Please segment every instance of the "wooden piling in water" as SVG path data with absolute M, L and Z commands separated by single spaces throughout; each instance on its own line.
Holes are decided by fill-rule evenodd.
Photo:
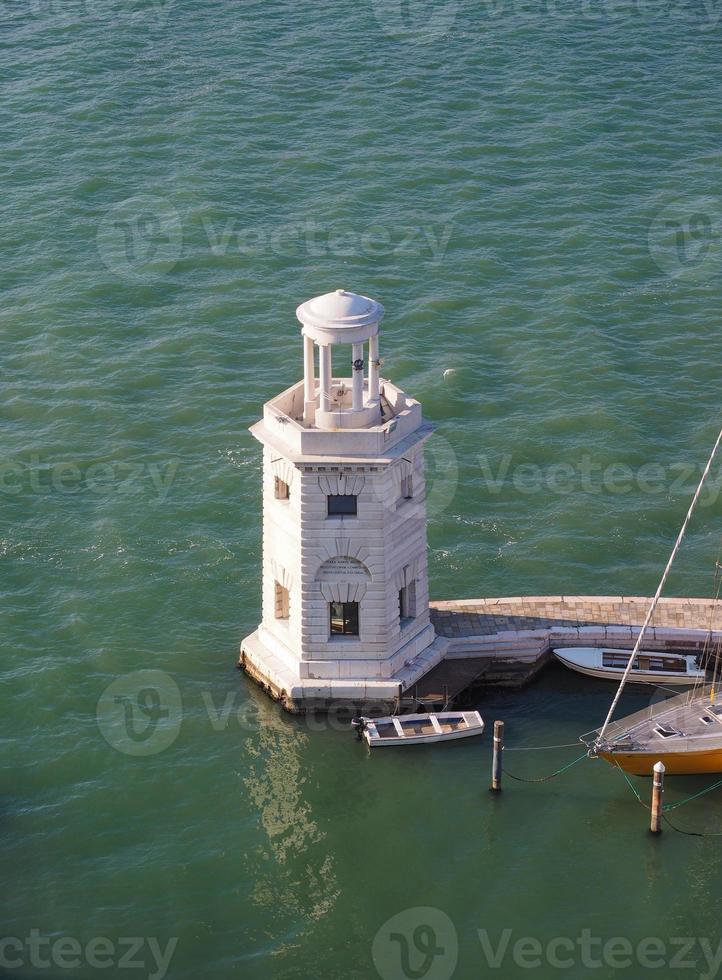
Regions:
M 494 723 L 493 748 L 492 773 L 491 790 L 494 792 L 500 792 L 502 788 L 501 784 L 502 780 L 503 747 L 504 722 L 497 719 Z
M 661 823 L 663 803 L 665 766 L 660 760 L 653 766 L 653 780 L 651 810 L 650 827 L 650 832 L 654 834 L 660 834 L 662 829 Z

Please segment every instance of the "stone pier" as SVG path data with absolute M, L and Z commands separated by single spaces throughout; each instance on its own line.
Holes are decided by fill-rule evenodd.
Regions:
M 475 684 L 519 687 L 529 682 L 550 659 L 553 647 L 586 646 L 611 646 L 631 651 L 652 600 L 648 597 L 598 596 L 538 596 L 467 599 L 430 602 L 429 611 L 437 639 L 425 655 L 426 669 L 420 675 L 415 661 L 398 670 L 396 696 L 383 698 L 371 689 L 355 703 L 360 711 L 371 701 L 374 709 L 393 709 L 406 694 L 413 697 L 417 688 L 428 687 L 427 679 L 435 690 L 458 687 L 459 678 L 477 677 Z M 644 646 L 662 651 L 700 653 L 708 643 L 722 644 L 722 608 L 711 599 L 687 598 L 664 598 L 658 603 Z M 326 711 L 340 707 L 332 690 L 317 689 L 315 698 L 302 702 L 282 686 L 254 674 L 252 664 L 241 665 L 291 712 Z
M 431 602 L 431 619 L 438 636 L 447 639 L 444 661 L 472 659 L 487 664 L 483 682 L 517 686 L 530 680 L 546 662 L 553 647 L 586 646 L 611 646 L 624 649 L 632 649 L 651 602 L 650 597 L 594 596 L 537 596 L 470 599 Z M 711 599 L 687 598 L 662 598 L 659 603 L 645 638 L 645 647 L 672 652 L 700 653 L 709 641 L 722 641 L 722 608 Z

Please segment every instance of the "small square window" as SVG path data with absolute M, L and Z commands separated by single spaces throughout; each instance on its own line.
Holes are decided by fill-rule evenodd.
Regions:
M 290 615 L 290 594 L 288 589 L 284 587 L 279 583 L 275 581 L 275 618 L 280 619 L 288 619 Z
M 401 483 L 401 497 L 404 499 L 411 499 L 413 496 L 413 478 L 411 474 L 402 478 Z
M 327 512 L 328 516 L 357 516 L 357 495 L 329 495 L 327 498 Z
M 276 476 L 274 483 L 274 491 L 276 499 L 286 500 L 289 499 L 289 485 L 283 480 Z
M 331 637 L 342 635 L 359 636 L 359 602 L 329 602 L 330 622 L 330 631 Z

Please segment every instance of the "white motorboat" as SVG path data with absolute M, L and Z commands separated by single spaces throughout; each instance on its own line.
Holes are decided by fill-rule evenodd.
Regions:
M 484 723 L 478 711 L 446 712 L 413 714 L 376 718 L 360 717 L 352 720 L 352 725 L 371 747 L 379 746 L 423 744 L 454 740 L 481 735 L 484 729 Z
M 698 667 L 694 656 L 640 650 L 636 655 L 628 676 L 629 682 L 664 686 L 675 685 L 692 685 L 705 678 L 705 671 Z M 632 650 L 585 647 L 555 648 L 554 653 L 558 660 L 566 666 L 590 677 L 619 681 L 627 668 Z

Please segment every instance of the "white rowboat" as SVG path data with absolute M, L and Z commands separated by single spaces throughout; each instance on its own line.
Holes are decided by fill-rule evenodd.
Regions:
M 696 657 L 683 655 L 639 650 L 628 676 L 629 682 L 664 686 L 675 685 L 692 685 L 705 677 L 705 671 L 696 666 Z M 556 648 L 554 653 L 558 660 L 566 666 L 588 676 L 619 681 L 627 667 L 632 650 L 584 647 Z
M 430 714 L 413 714 L 384 717 L 374 719 L 365 717 L 353 719 L 352 724 L 371 747 L 376 746 L 424 744 L 460 739 L 483 734 L 484 723 L 478 711 L 459 711 Z

